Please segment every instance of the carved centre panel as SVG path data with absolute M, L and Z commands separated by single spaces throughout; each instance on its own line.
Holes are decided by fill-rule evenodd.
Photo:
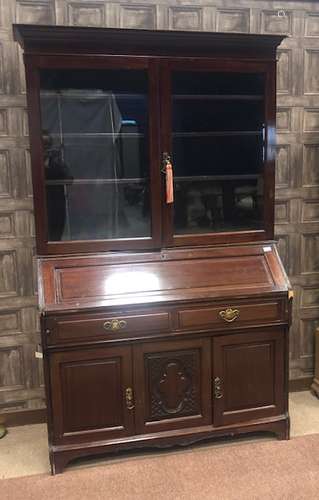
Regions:
M 169 352 L 149 355 L 146 356 L 146 362 L 150 399 L 150 407 L 149 412 L 150 420 L 157 420 L 163 418 L 172 418 L 200 413 L 200 353 L 196 350 L 191 350 L 186 353 Z

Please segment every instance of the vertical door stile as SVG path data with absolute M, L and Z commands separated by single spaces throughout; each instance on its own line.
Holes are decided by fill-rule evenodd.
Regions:
M 172 150 L 172 104 L 171 81 L 171 63 L 167 60 L 161 63 L 160 79 L 161 89 L 160 87 L 161 105 L 161 148 L 162 146 L 161 156 L 159 159 L 159 169 L 163 172 L 161 185 L 162 187 L 162 201 L 163 223 L 163 242 L 164 246 L 172 246 L 173 240 L 173 217 L 174 203 L 166 204 L 165 187 L 165 176 L 163 168 L 163 159 L 165 153 L 171 156 Z M 174 159 L 171 160 L 174 164 Z
M 161 191 L 161 175 L 159 165 L 161 153 L 160 113 L 160 69 L 158 61 L 154 58 L 149 58 L 148 64 L 149 84 L 149 146 L 150 168 L 150 193 L 151 215 L 151 232 L 154 248 L 160 248 L 162 243 L 162 219 L 161 200 L 162 196 Z
M 128 355 L 122 358 L 123 368 L 122 367 L 123 379 L 122 393 L 123 397 L 123 407 L 124 419 L 126 422 L 126 426 L 133 435 L 135 431 L 135 389 L 134 385 L 133 362 L 133 347 L 128 345 Z

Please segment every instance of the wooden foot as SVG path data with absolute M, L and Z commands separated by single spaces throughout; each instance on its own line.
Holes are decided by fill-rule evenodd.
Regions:
M 290 438 L 290 419 L 288 418 L 277 424 L 275 432 L 278 439 L 279 440 L 289 440 Z
M 311 391 L 319 400 L 319 380 L 316 378 L 314 378 L 311 387 Z
M 0 424 L 0 439 L 4 437 L 5 436 L 7 432 L 6 427 L 2 424 Z
M 57 453 L 51 452 L 50 454 L 51 474 L 54 475 L 62 473 L 67 465 L 69 461 L 69 458 L 62 453 Z

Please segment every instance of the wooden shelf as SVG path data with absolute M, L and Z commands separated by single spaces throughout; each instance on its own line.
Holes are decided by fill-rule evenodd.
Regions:
M 82 138 L 91 138 L 91 139 L 107 137 L 105 138 L 112 138 L 116 137 L 121 138 L 140 138 L 145 137 L 145 134 L 141 133 L 133 133 L 135 132 L 130 133 L 126 132 L 125 133 L 119 132 L 111 133 L 67 133 L 63 132 L 63 135 L 62 133 L 63 138 L 75 138 L 73 139 Z M 62 134 L 56 133 L 49 133 L 50 137 L 56 137 L 60 138 Z
M 255 180 L 262 176 L 255 174 L 250 174 L 248 175 L 220 175 L 198 176 L 174 176 L 174 181 L 177 182 L 196 182 L 217 181 L 223 181 L 246 180 Z
M 129 184 L 139 184 L 144 183 L 148 180 L 146 178 L 116 179 L 112 179 L 103 178 L 99 179 L 55 179 L 53 180 L 49 179 L 45 181 L 47 186 L 70 185 L 105 184 L 120 184 L 124 185 Z
M 127 93 L 100 92 L 93 92 L 89 90 L 81 89 L 78 91 L 74 89 L 70 90 L 65 89 L 60 91 L 58 90 L 41 90 L 40 94 L 40 98 L 60 97 L 73 99 L 77 99 L 77 98 L 90 100 L 95 99 L 105 99 L 110 97 L 114 97 L 117 99 L 123 98 L 124 99 L 147 99 L 148 95 L 147 93 L 143 94 Z
M 220 137 L 243 136 L 260 136 L 264 135 L 262 130 L 260 131 L 220 131 L 198 132 L 176 132 L 171 135 L 175 138 L 185 138 L 190 137 L 188 138 L 205 137 Z
M 174 100 L 230 100 L 253 101 L 260 101 L 264 99 L 264 96 L 262 95 L 228 94 L 203 94 L 199 95 L 193 94 L 175 94 L 172 96 Z
M 123 185 L 130 184 L 140 184 L 145 183 L 149 180 L 146 178 L 136 178 L 112 179 L 103 178 L 99 179 L 62 179 L 46 180 L 46 185 L 49 186 L 68 185 L 99 184 L 119 184 Z M 255 180 L 262 176 L 256 174 L 249 174 L 245 175 L 219 175 L 197 176 L 174 176 L 174 182 L 204 182 L 215 181 L 219 182 L 226 181 L 233 181 L 238 180 L 242 181 L 249 180 Z

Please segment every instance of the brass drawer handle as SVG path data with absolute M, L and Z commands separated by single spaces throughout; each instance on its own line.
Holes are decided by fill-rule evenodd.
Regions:
M 104 321 L 103 328 L 106 330 L 117 331 L 123 329 L 127 326 L 127 322 L 125 320 L 113 319 L 105 322 Z
M 129 387 L 126 390 L 126 405 L 128 410 L 133 410 L 135 407 L 134 400 L 133 389 Z
M 226 308 L 226 310 L 223 310 L 219 312 L 219 316 L 225 321 L 228 322 L 232 322 L 236 320 L 240 315 L 240 313 L 238 309 Z
M 221 380 L 219 377 L 215 377 L 214 380 L 214 396 L 216 399 L 220 399 L 223 398 L 223 394 L 221 384 Z

